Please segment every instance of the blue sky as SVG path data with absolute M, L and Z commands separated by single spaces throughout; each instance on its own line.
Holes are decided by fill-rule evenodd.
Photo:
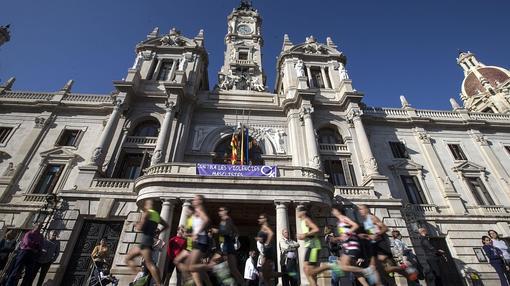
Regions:
M 448 100 L 451 96 L 458 99 L 463 73 L 455 62 L 459 49 L 472 51 L 478 55 L 479 60 L 488 65 L 510 66 L 508 52 L 510 45 L 508 13 L 510 6 L 509 0 L 431 0 L 427 1 L 405 0 L 323 0 L 317 1 L 293 0 L 254 0 L 254 5 L 263 16 L 264 64 L 270 89 L 274 88 L 276 58 L 280 51 L 284 34 L 288 33 L 294 44 L 303 42 L 306 36 L 313 35 L 322 42 L 330 35 L 348 59 L 347 67 L 356 89 L 365 93 L 365 103 L 375 106 L 399 106 L 399 95 L 404 94 L 412 105 L 418 108 L 437 109 L 451 109 Z M 211 87 L 216 83 L 218 70 L 222 64 L 226 29 L 226 16 L 240 2 L 235 0 L 189 0 L 185 1 L 167 0 L 54 0 L 50 1 L 30 0 L 6 0 L 2 5 L 0 24 L 12 24 L 12 40 L 0 48 L 0 79 L 4 81 L 11 76 L 16 76 L 15 90 L 54 91 L 60 89 L 68 79 L 75 79 L 74 91 L 86 93 L 108 93 L 113 90 L 112 81 L 123 78 L 135 59 L 134 48 L 157 25 L 161 31 L 169 31 L 172 26 L 192 38 L 202 27 L 205 31 L 205 44 L 210 56 L 209 74 Z

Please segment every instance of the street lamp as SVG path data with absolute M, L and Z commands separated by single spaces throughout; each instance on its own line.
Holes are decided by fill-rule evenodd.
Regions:
M 10 40 L 10 30 L 9 32 L 10 25 L 5 25 L 7 26 L 0 26 L 0 46 L 2 46 L 2 45 Z
M 47 229 L 48 225 L 51 221 L 56 210 L 58 209 L 61 198 L 57 196 L 58 195 L 52 193 L 45 196 L 45 202 L 41 207 L 38 212 L 36 217 L 35 222 L 39 222 L 40 217 L 43 213 L 44 214 L 44 218 L 42 220 L 43 225 L 42 230 L 44 233 Z

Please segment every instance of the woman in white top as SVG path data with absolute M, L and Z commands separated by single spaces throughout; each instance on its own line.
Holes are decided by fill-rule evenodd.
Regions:
M 510 264 L 510 255 L 509 248 L 506 242 L 500 239 L 499 234 L 494 230 L 489 230 L 488 233 L 492 241 L 492 245 L 497 248 L 498 248 L 502 251 L 503 255 L 503 257 L 507 265 Z
M 192 205 L 194 209 L 192 227 L 193 248 L 188 259 L 188 269 L 194 281 L 196 286 L 202 286 L 203 284 L 200 278 L 200 272 L 208 270 L 208 265 L 201 263 L 201 260 L 207 252 L 209 248 L 208 241 L 208 236 L 206 230 L 209 223 L 209 218 L 203 205 L 204 201 L 204 197 L 201 195 L 195 195 L 192 202 Z

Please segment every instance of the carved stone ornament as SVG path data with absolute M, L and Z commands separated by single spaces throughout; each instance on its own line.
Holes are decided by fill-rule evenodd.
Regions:
M 321 163 L 320 156 L 317 155 L 315 156 L 314 157 L 310 159 L 309 164 L 310 167 L 316 169 L 320 169 L 321 167 Z
M 96 147 L 94 150 L 92 155 L 90 161 L 96 164 L 96 165 L 99 164 L 103 154 L 103 148 L 99 147 Z
M 174 28 L 172 28 L 169 34 L 162 37 L 160 41 L 161 41 L 161 45 L 166 46 L 184 46 L 186 42 L 182 39 L 180 35 L 180 31 L 178 31 Z
M 347 115 L 347 120 L 349 123 L 353 123 L 355 119 L 356 120 L 360 120 L 361 119 L 361 115 L 363 114 L 361 110 L 357 109 L 352 109 Z
M 425 132 L 418 132 L 417 134 L 418 138 L 422 143 L 429 144 L 431 143 L 431 139 L 429 135 Z
M 162 150 L 155 150 L 152 157 L 151 161 L 151 165 L 154 165 L 162 162 L 162 156 L 163 158 Z
M 6 169 L 2 175 L 5 177 L 10 177 L 14 175 L 15 169 L 14 164 L 13 162 L 9 162 L 9 163 Z
M 479 134 L 475 134 L 474 136 L 473 134 L 473 137 L 477 143 L 478 143 L 483 146 L 489 145 L 488 144 L 488 143 L 485 136 Z
M 316 39 L 312 36 L 306 38 L 306 43 L 304 47 L 303 48 L 304 53 L 309 54 L 316 54 L 320 55 L 323 54 L 327 54 L 327 48 L 326 48 L 322 45 L 316 42 Z
M 152 60 L 155 54 L 151 51 L 145 50 L 147 51 L 141 51 L 141 55 L 143 60 L 146 61 Z
M 46 119 L 43 117 L 35 117 L 34 121 L 35 123 L 35 128 L 42 128 L 44 127 L 46 123 Z
M 366 168 L 366 170 L 368 174 L 372 174 L 377 173 L 377 171 L 378 167 L 376 159 L 373 157 L 370 158 L 365 160 L 364 159 L 364 164 Z
M 300 58 L 296 63 L 294 67 L 296 71 L 297 77 L 305 77 L 304 64 L 302 60 Z
M 310 116 L 314 111 L 314 108 L 311 106 L 303 106 L 302 108 L 301 106 L 300 113 L 300 117 L 303 118 L 306 116 Z

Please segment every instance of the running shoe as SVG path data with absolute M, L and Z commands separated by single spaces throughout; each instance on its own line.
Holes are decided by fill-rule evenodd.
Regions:
M 133 284 L 133 286 L 144 286 L 146 285 L 148 281 L 149 275 L 144 275 L 146 276 L 143 276 L 137 279 Z
M 329 263 L 330 268 L 332 272 L 337 276 L 335 277 L 342 277 L 344 276 L 344 272 L 342 271 L 337 263 Z
M 364 277 L 367 279 L 369 284 L 371 285 L 375 285 L 377 282 L 377 276 L 375 271 L 372 267 L 368 267 L 364 269 L 363 272 Z

